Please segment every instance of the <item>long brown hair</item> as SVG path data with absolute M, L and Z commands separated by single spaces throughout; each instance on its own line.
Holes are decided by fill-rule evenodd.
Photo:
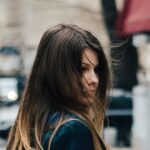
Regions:
M 10 133 L 8 147 L 7 145 L 7 150 L 22 150 L 26 149 L 28 150 L 35 149 L 39 150 L 42 149 L 42 138 L 45 127 L 46 121 L 48 117 L 49 113 L 53 113 L 57 111 L 64 112 L 70 112 L 76 114 L 82 118 L 88 124 L 94 138 L 95 150 L 98 146 L 97 137 L 100 131 L 99 127 L 101 126 L 105 116 L 106 98 L 107 91 L 109 84 L 109 71 L 107 61 L 105 55 L 101 46 L 98 40 L 89 32 L 80 28 L 75 25 L 68 25 L 60 24 L 46 31 L 43 36 L 39 44 L 35 60 L 23 95 L 21 104 L 16 121 Z M 96 52 L 99 60 L 99 64 L 98 75 L 100 79 L 100 83 L 96 94 L 96 98 L 95 105 L 92 107 L 95 113 L 94 124 L 88 116 L 87 112 L 87 108 L 85 104 L 81 99 L 83 96 L 83 86 L 81 81 L 82 71 L 81 63 L 82 61 L 82 55 L 85 48 L 88 48 L 93 51 Z M 61 119 L 60 124 L 65 120 Z

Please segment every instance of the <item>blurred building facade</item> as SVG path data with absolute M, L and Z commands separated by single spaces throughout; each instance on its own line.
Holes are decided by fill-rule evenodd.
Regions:
M 46 29 L 59 23 L 76 24 L 84 28 L 89 30 L 95 34 L 101 40 L 103 45 L 105 45 L 108 43 L 105 43 L 107 37 L 106 36 L 103 24 L 102 23 L 102 19 L 100 15 L 100 4 L 98 0 L 92 1 L 92 6 L 90 1 L 85 0 L 79 1 L 81 0 L 12 0 L 1 0 L 0 9 L 0 27 L 1 25 L 0 32 L 2 33 L 0 36 L 0 46 L 5 45 L 9 45 L 17 47 L 21 50 L 21 54 L 23 61 L 23 66 L 24 66 L 22 70 L 24 74 L 28 74 L 32 65 L 36 50 L 40 39 L 42 35 Z

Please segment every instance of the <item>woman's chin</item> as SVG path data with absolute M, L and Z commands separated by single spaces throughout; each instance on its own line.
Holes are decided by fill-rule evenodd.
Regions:
M 90 105 L 94 103 L 95 99 L 95 97 L 93 96 L 87 96 L 83 98 L 83 101 L 87 104 L 85 105 Z

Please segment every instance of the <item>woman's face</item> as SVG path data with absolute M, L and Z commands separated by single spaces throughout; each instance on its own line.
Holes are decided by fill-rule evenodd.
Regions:
M 99 79 L 97 69 L 98 71 L 99 62 L 97 54 L 95 52 L 90 50 L 91 49 L 85 49 L 82 56 L 82 82 L 84 89 L 85 94 L 88 99 L 90 103 L 94 103 L 93 102 L 95 98 L 95 96 L 99 83 Z

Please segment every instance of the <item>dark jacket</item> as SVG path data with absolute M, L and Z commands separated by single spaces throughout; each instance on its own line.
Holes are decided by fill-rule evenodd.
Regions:
M 74 120 L 69 121 L 62 125 L 58 130 L 52 141 L 51 148 L 51 150 L 94 150 L 94 145 L 91 133 L 88 127 L 80 118 L 75 115 L 71 114 L 68 114 L 64 117 L 68 117 L 74 119 Z M 47 150 L 48 148 L 48 144 L 53 131 L 54 130 L 50 130 L 44 134 L 43 140 L 43 144 L 44 150 Z M 48 120 L 48 124 L 52 125 L 53 124 L 57 121 L 58 121 L 61 115 L 59 114 L 61 113 L 56 113 L 56 115 L 55 115 Z M 105 149 L 104 145 L 103 146 Z

